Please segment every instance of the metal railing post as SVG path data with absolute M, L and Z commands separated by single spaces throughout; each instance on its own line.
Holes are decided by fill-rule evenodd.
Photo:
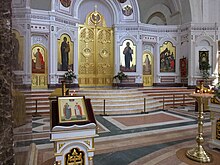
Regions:
M 173 108 L 174 110 L 175 98 L 175 94 L 173 94 Z
M 165 110 L 165 101 L 164 103 L 165 100 L 163 95 L 163 110 Z
M 106 102 L 104 98 L 103 103 L 103 114 L 100 114 L 100 116 L 107 116 L 106 111 L 105 113 L 106 109 L 105 102 Z
M 183 106 L 185 106 L 185 94 L 183 94 Z
M 38 111 L 38 105 L 37 107 L 38 101 L 36 98 L 35 103 L 35 112 L 33 116 L 34 117 L 40 116 L 42 115 L 38 114 L 37 109 Z
M 106 115 L 105 112 L 105 100 L 104 98 L 104 103 L 103 107 L 104 115 Z
M 144 98 L 144 111 L 140 112 L 143 113 L 144 114 L 145 113 L 149 113 L 147 112 L 146 111 L 146 104 L 147 106 L 146 102 L 146 98 Z

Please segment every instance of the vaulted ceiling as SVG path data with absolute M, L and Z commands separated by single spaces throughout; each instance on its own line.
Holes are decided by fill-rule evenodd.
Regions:
M 190 4 L 189 0 L 137 0 L 139 6 L 140 12 L 140 21 L 143 23 L 152 24 L 173 25 L 177 25 L 186 23 L 191 22 L 192 18 L 191 17 L 191 13 Z M 30 0 L 31 2 L 31 8 L 36 9 L 47 10 L 49 11 L 51 7 L 51 0 Z

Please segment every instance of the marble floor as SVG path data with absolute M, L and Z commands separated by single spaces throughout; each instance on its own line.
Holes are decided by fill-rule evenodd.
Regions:
M 96 118 L 98 126 L 98 133 L 99 137 L 95 138 L 95 150 L 94 164 L 97 165 L 154 165 L 174 165 L 197 164 L 201 164 L 190 160 L 185 155 L 185 149 L 196 146 L 195 138 L 197 134 L 197 112 L 194 112 L 193 107 L 180 107 L 175 109 L 159 110 L 152 111 L 146 114 L 113 115 L 109 116 L 101 116 L 97 115 Z M 42 116 L 40 117 L 29 117 L 25 125 L 19 127 L 14 129 L 14 135 L 15 149 L 17 164 L 24 164 L 24 160 L 26 159 L 30 144 L 35 143 L 38 150 L 38 157 L 37 161 L 39 165 L 49 164 L 53 164 L 53 145 L 50 141 L 50 136 L 49 129 L 50 121 L 49 116 Z M 218 163 L 215 162 L 220 162 L 220 151 L 217 149 L 213 149 L 209 147 L 208 142 L 211 136 L 210 115 L 207 111 L 204 116 L 204 133 L 205 141 L 204 145 L 205 149 L 212 153 L 214 160 L 209 165 Z

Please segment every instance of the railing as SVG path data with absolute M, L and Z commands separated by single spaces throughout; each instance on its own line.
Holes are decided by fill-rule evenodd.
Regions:
M 109 116 L 107 115 L 105 109 L 106 111 L 106 103 L 105 105 L 106 101 L 104 98 L 103 103 L 103 114 L 99 114 L 102 116 Z
M 186 101 L 187 101 L 186 97 L 188 97 L 188 94 L 172 94 L 172 100 L 172 104 L 166 104 L 171 102 L 171 100 L 170 95 L 167 95 L 167 97 L 163 96 L 162 100 L 163 106 L 163 110 L 165 110 L 165 107 L 169 105 L 173 105 L 170 107 L 174 109 L 174 107 L 175 109 L 177 105 L 185 106 L 186 105 Z M 183 97 L 178 97 L 178 96 L 182 96 Z
M 162 99 L 163 109 L 164 111 L 166 107 L 170 107 L 174 109 L 175 108 L 178 106 L 183 106 L 187 105 L 187 101 L 191 101 L 188 103 L 194 104 L 194 103 L 193 99 L 190 98 L 186 93 L 182 94 L 178 93 L 180 94 L 172 94 L 164 96 L 162 98 L 158 98 L 156 99 L 160 100 Z M 148 113 L 147 108 L 147 100 L 145 97 L 143 100 L 143 110 L 141 110 L 140 114 L 144 114 Z M 103 116 L 107 116 L 106 109 L 106 101 L 104 98 L 103 103 L 103 112 L 99 115 Z M 186 99 L 189 98 L 191 99 Z
M 35 117 L 42 116 L 38 113 L 37 109 L 38 111 L 38 99 L 35 99 L 35 114 L 34 112 L 33 117 Z

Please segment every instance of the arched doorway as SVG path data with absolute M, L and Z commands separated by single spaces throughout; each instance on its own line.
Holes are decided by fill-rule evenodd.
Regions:
M 143 59 L 142 57 L 143 61 L 142 59 L 143 63 L 143 86 L 152 86 L 153 84 L 153 56 L 151 52 L 145 51 L 143 53 Z
M 105 20 L 101 14 L 95 10 L 95 11 L 87 15 L 86 21 L 84 25 L 79 25 L 79 48 L 78 53 L 79 61 L 79 76 L 78 80 L 80 86 L 112 86 L 112 79 L 114 72 L 114 66 L 113 43 L 113 29 L 106 27 Z
M 32 65 L 32 89 L 42 89 L 47 88 L 48 81 L 47 64 L 47 52 L 45 47 L 39 44 L 35 44 L 37 45 L 33 45 L 31 53 Z

